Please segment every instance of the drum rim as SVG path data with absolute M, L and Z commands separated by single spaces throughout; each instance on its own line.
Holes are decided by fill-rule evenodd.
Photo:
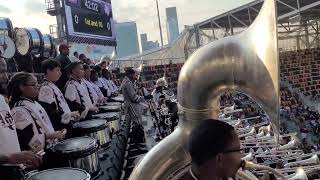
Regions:
M 78 122 L 74 124 L 73 125 L 73 129 L 76 130 L 81 130 L 81 134 L 91 133 L 106 129 L 109 126 L 107 122 L 108 122 L 107 120 L 103 119 L 91 119 L 93 120 L 89 120 Z M 99 125 L 100 126 L 90 127 L 81 127 L 81 124 L 88 123 L 92 122 L 93 121 L 99 121 L 103 122 L 104 120 L 104 123 Z
M 68 169 L 69 170 L 73 170 L 80 171 L 84 173 L 84 175 L 86 175 L 83 180 L 85 180 L 89 178 L 90 180 L 91 176 L 89 173 L 82 169 L 69 167 L 63 167 L 59 168 L 56 168 L 48 169 L 36 172 L 35 174 L 31 174 L 30 176 L 25 179 L 28 180 L 33 180 L 29 178 L 31 178 L 40 173 L 44 173 L 49 171 L 58 170 L 64 170 Z
M 86 156 L 94 154 L 96 151 L 97 153 L 98 145 L 97 141 L 95 138 L 87 136 L 82 136 L 84 137 L 78 137 L 67 139 L 58 143 L 54 145 L 51 149 L 52 152 L 59 155 L 61 158 L 72 159 L 76 159 L 86 157 Z M 93 140 L 93 146 L 89 147 L 85 149 L 83 148 L 77 149 L 70 151 L 65 151 L 57 150 L 55 147 L 61 144 L 65 141 L 69 141 L 77 139 L 82 139 L 80 138 L 84 139 L 84 138 Z
M 95 115 L 93 115 L 93 117 L 97 117 L 97 119 L 107 120 L 109 122 L 110 121 L 119 120 L 120 119 L 119 116 L 118 112 L 107 112 L 103 113 L 99 113 L 102 114 L 111 114 L 111 113 L 116 115 L 114 116 L 106 118 L 104 117 L 99 117 Z M 97 115 L 99 115 L 98 113 Z
M 17 31 L 22 30 L 26 31 L 29 38 L 29 45 L 28 52 L 26 54 L 22 54 L 18 51 L 18 47 L 17 50 L 20 55 L 25 55 L 30 53 L 33 54 L 40 54 L 42 53 L 44 44 L 43 39 L 43 35 L 39 29 L 35 28 L 20 28 L 18 29 L 17 30 Z M 40 47 L 38 48 L 33 48 L 34 44 L 31 33 L 31 31 L 35 31 L 39 36 L 40 43 Z M 32 51 L 36 51 L 37 52 L 32 52 Z

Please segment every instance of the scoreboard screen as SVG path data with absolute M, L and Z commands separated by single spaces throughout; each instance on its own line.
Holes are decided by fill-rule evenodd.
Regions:
M 81 43 L 90 43 L 106 45 L 114 46 L 116 45 L 116 41 L 114 29 L 112 9 L 111 0 L 65 0 L 64 2 L 66 22 L 67 33 L 69 40 Z

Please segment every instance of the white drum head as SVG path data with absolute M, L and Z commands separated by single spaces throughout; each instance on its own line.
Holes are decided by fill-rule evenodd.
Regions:
M 0 46 L 1 56 L 8 59 L 12 58 L 15 55 L 16 49 L 14 42 L 12 40 L 9 36 L 1 35 L 0 36 Z
M 26 55 L 29 51 L 31 45 L 30 44 L 30 37 L 26 29 L 18 29 L 16 33 L 16 45 L 18 53 L 22 55 Z

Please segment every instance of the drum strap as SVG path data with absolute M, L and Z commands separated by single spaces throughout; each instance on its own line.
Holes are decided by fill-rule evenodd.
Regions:
M 80 92 L 80 91 L 75 83 L 72 84 L 74 84 L 78 94 L 80 98 L 80 101 L 81 105 L 85 106 L 84 105 L 84 101 L 82 96 Z M 79 83 L 81 83 L 76 80 L 72 78 L 70 79 L 73 81 L 77 81 Z
M 16 106 L 15 104 L 15 107 L 23 107 L 25 110 L 26 108 L 26 110 L 30 115 L 32 119 L 33 120 L 35 125 L 38 132 L 38 134 L 44 134 L 39 130 L 41 129 L 40 124 L 39 126 L 37 122 L 37 118 L 35 118 L 35 116 L 31 110 L 30 109 L 29 110 L 27 106 L 23 105 L 22 106 L 19 102 Z
M 94 103 L 94 102 L 92 94 L 88 85 L 85 81 L 84 83 L 85 85 L 89 94 L 89 96 L 92 102 L 93 105 Z

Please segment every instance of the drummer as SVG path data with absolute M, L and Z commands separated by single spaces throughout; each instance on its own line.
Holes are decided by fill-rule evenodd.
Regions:
M 53 126 L 55 130 L 67 129 L 71 129 L 71 122 L 80 120 L 80 112 L 76 111 L 71 112 L 71 111 L 62 93 L 58 87 L 54 83 L 61 77 L 60 65 L 57 61 L 51 60 L 46 60 L 42 62 L 42 71 L 45 75 L 44 83 L 40 87 L 38 99 L 39 103 L 43 106 L 50 118 Z
M 96 73 L 97 77 L 92 79 L 92 80 L 100 89 L 106 98 L 107 97 L 111 97 L 111 91 L 107 85 L 106 85 L 101 77 L 101 70 L 102 70 L 100 66 L 98 64 L 96 67 L 95 65 L 93 69 L 97 72 Z
M 36 78 L 32 74 L 28 73 L 21 72 L 17 73 L 11 78 L 8 86 L 9 104 L 12 109 L 13 118 L 16 124 L 19 141 L 21 150 L 31 150 L 37 152 L 45 149 L 46 141 L 50 143 L 55 140 L 60 140 L 64 139 L 64 131 L 55 131 L 52 126 L 51 121 L 46 112 L 40 104 L 35 101 L 35 100 L 38 95 L 38 84 Z
M 84 70 L 84 74 L 85 78 L 82 79 L 83 84 L 84 84 L 88 91 L 91 99 L 94 105 L 97 106 L 103 105 L 107 100 L 107 98 L 103 96 L 103 94 L 98 86 L 92 82 L 91 81 L 91 71 L 90 66 L 86 65 L 83 65 Z M 92 72 L 95 73 L 95 71 Z
M 2 164 L 23 164 L 29 168 L 35 168 L 39 166 L 42 162 L 41 156 L 37 155 L 32 152 L 28 151 L 23 151 L 21 152 L 17 134 L 16 130 L 16 126 L 11 114 L 10 109 L 5 98 L 7 90 L 7 86 L 8 78 L 6 72 L 6 68 L 7 66 L 4 59 L 0 57 L 0 169 Z M 0 170 L 0 177 L 5 178 L 5 174 Z
M 111 72 L 110 72 L 106 69 L 102 69 L 102 79 L 105 83 L 108 88 L 111 92 L 112 96 L 117 96 L 118 94 L 118 88 L 112 80 L 112 76 Z
M 79 111 L 82 118 L 85 119 L 91 119 L 92 114 L 96 114 L 99 110 L 92 102 L 90 98 L 90 96 L 85 86 L 81 81 L 84 77 L 84 72 L 83 65 L 79 62 L 72 62 L 69 66 L 68 70 L 70 74 L 70 78 L 66 85 L 65 96 L 71 110 L 74 111 Z

